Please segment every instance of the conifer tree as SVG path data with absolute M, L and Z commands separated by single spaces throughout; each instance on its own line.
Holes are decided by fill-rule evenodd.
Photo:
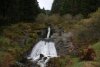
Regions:
M 100 1 L 98 0 L 54 0 L 54 1 L 51 12 L 54 13 L 59 13 L 61 15 L 69 13 L 73 15 L 80 14 L 80 13 L 84 15 L 88 15 L 90 13 L 96 11 L 96 10 L 99 6 Z

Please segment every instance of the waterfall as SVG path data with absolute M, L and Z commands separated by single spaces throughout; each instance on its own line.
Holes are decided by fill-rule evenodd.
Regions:
M 30 58 L 32 62 L 37 61 L 37 64 L 41 66 L 39 67 L 46 67 L 46 63 L 48 62 L 50 58 L 57 57 L 57 52 L 55 47 L 55 43 L 49 40 L 50 38 L 50 34 L 51 30 L 49 26 L 48 29 L 47 38 L 38 42 L 32 50 L 32 51 L 29 57 L 28 58 L 29 60 Z M 42 55 L 42 59 L 41 56 L 40 55 Z
M 47 39 L 50 37 L 50 31 L 51 31 L 50 27 L 48 27 Z

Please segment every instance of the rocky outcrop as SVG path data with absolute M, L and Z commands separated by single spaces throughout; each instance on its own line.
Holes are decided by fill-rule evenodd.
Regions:
M 73 44 L 72 39 L 73 34 L 70 32 L 64 32 L 60 33 L 54 33 L 51 38 L 53 39 L 56 45 L 55 44 L 57 51 L 57 52 L 59 56 L 64 56 L 69 54 L 73 52 L 74 48 L 75 48 Z

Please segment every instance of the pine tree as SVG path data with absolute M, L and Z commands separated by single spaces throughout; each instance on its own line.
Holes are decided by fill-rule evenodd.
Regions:
M 22 20 L 33 20 L 39 12 L 38 2 L 35 0 L 20 0 L 19 6 L 20 4 L 19 8 L 19 12 L 20 18 Z
M 37 0 L 0 0 L 0 24 L 3 25 L 11 24 L 11 22 L 16 23 L 15 21 L 27 21 L 25 20 L 29 21 L 32 20 L 33 21 L 39 13 L 40 12 L 40 8 L 39 8 Z
M 54 1 L 51 12 L 54 13 L 59 13 L 61 15 L 69 13 L 73 15 L 80 14 L 80 13 L 84 15 L 88 15 L 90 13 L 96 11 L 96 10 L 99 6 L 100 1 L 98 0 L 54 0 Z

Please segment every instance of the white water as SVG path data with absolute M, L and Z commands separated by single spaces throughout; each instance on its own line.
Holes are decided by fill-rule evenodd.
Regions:
M 31 54 L 29 54 L 31 55 L 27 58 L 30 59 L 34 62 L 35 61 L 37 61 L 37 64 L 41 66 L 39 67 L 46 67 L 46 63 L 48 62 L 50 58 L 57 57 L 57 52 L 56 51 L 55 44 L 56 43 L 52 42 L 47 41 L 49 42 L 45 41 L 42 40 L 38 42 L 32 50 Z M 37 60 L 40 58 L 40 54 L 43 54 L 45 58 L 46 56 L 47 58 L 44 62 L 43 57 L 41 60 Z M 45 39 L 49 39 L 50 34 L 50 30 L 51 30 L 49 26 L 48 29 L 47 38 Z
M 50 27 L 48 27 L 47 39 L 50 37 L 50 31 L 51 31 Z

